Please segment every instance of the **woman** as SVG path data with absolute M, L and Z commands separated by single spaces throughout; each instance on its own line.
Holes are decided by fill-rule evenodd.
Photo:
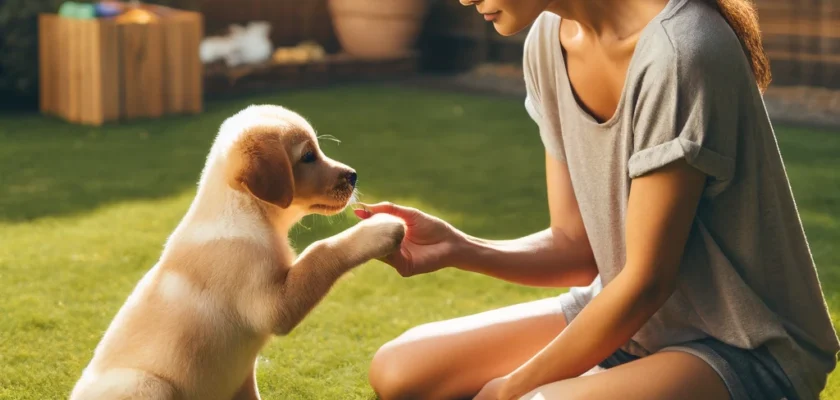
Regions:
M 546 154 L 550 228 L 517 240 L 491 241 L 471 237 L 435 217 L 386 202 L 356 213 L 362 219 L 376 213 L 390 213 L 407 220 L 408 232 L 400 252 L 386 260 L 407 277 L 451 266 L 522 284 L 574 288 L 560 296 L 415 328 L 379 349 L 371 365 L 370 384 L 383 399 L 515 399 L 817 399 L 837 361 L 838 344 L 761 94 L 771 79 L 761 44 L 755 13 L 748 0 L 462 0 L 463 5 L 474 6 L 503 35 L 511 35 L 532 24 L 525 46 L 526 108 L 538 126 Z

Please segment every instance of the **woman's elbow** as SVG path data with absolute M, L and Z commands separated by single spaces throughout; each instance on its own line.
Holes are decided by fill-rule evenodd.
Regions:
M 539 286 L 553 288 L 561 288 L 589 286 L 599 274 L 597 267 L 594 263 L 589 264 L 570 266 L 557 271 L 554 271 L 539 278 L 536 278 L 534 282 L 528 282 L 534 286 Z
M 570 281 L 568 286 L 587 286 L 591 284 L 599 274 L 597 263 L 593 252 L 587 240 L 584 246 L 580 246 L 574 256 L 570 260 L 569 266 L 566 270 L 568 278 Z
M 599 272 L 594 262 L 590 264 L 585 264 L 572 269 L 568 272 L 568 279 L 569 281 L 567 286 L 588 286 L 599 276 Z

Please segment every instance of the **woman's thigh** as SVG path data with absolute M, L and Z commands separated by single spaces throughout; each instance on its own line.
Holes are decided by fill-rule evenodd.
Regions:
M 524 396 L 521 400 L 573 400 L 580 399 L 665 400 L 677 399 L 686 400 L 725 400 L 730 398 L 728 390 L 720 376 L 705 361 L 689 353 L 674 351 L 668 351 L 651 355 L 595 374 L 553 383 L 539 388 Z
M 565 328 L 566 324 L 558 298 L 550 298 L 501 308 L 464 317 L 422 325 L 412 329 L 382 347 L 371 362 L 370 381 L 373 388 L 383 400 L 402 399 L 455 399 L 473 396 L 491 379 L 508 374 L 532 357 L 543 348 Z

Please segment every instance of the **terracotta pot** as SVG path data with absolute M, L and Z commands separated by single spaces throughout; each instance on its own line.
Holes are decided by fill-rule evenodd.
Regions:
M 427 0 L 329 0 L 329 7 L 337 37 L 344 51 L 351 55 L 366 59 L 383 59 L 397 57 L 406 53 L 414 46 L 421 30 L 427 9 Z

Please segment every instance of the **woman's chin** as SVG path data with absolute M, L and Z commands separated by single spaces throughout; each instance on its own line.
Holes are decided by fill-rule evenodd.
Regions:
M 513 36 L 519 33 L 528 27 L 528 25 L 520 26 L 516 23 L 512 23 L 503 18 L 500 18 L 493 23 L 495 29 L 500 35 L 508 37 L 509 36 Z

